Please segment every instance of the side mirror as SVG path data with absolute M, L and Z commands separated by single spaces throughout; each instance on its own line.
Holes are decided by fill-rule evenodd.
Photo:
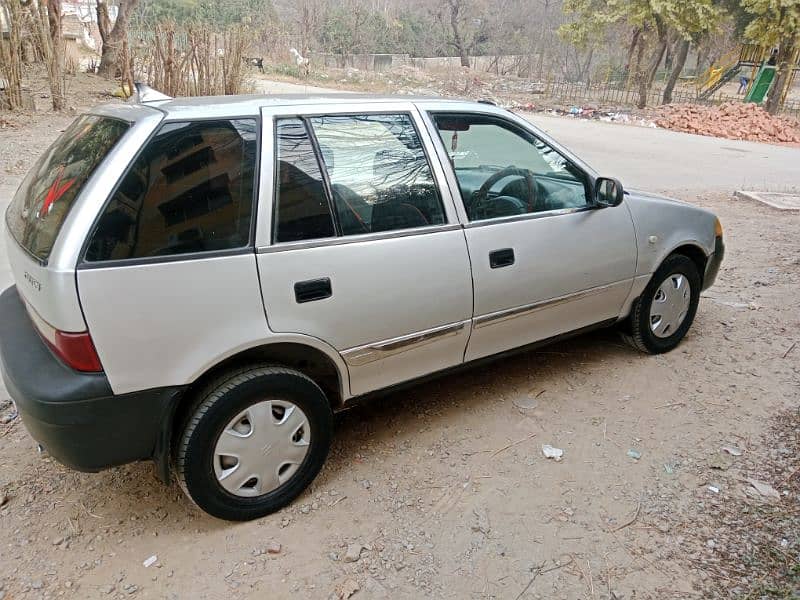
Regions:
M 614 178 L 601 177 L 596 179 L 595 184 L 595 205 L 598 207 L 611 207 L 618 206 L 623 201 L 624 195 L 624 191 L 621 182 Z

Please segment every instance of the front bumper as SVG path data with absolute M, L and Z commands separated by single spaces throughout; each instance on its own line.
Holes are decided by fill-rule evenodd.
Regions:
M 0 294 L 0 366 L 5 384 L 29 433 L 58 461 L 74 469 L 91 472 L 138 460 L 152 458 L 156 460 L 162 479 L 167 476 L 170 423 L 174 408 L 183 388 L 177 387 L 153 389 L 121 395 L 114 394 L 105 375 L 83 373 L 72 370 L 55 357 L 35 330 L 16 288 L 12 286 Z
M 715 239 L 715 246 L 714 253 L 710 255 L 707 261 L 703 281 L 702 290 L 706 290 L 714 284 L 724 257 L 725 252 L 725 248 L 722 236 L 717 236 Z

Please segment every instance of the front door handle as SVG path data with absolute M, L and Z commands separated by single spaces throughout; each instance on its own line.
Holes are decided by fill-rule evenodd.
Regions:
M 510 248 L 491 251 L 489 255 L 490 268 L 495 269 L 513 265 L 515 261 L 514 250 Z
M 302 303 L 325 299 L 332 296 L 332 290 L 330 278 L 321 278 L 318 279 L 303 281 L 295 283 L 294 286 L 295 297 L 297 303 Z

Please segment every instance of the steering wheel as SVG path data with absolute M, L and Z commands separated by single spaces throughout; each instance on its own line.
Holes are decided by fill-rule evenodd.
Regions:
M 518 176 L 523 178 L 526 182 L 528 195 L 526 204 L 529 212 L 534 212 L 537 203 L 536 188 L 532 172 L 526 169 L 516 167 L 512 165 L 498 171 L 491 175 L 473 195 L 472 202 L 473 206 L 479 205 L 487 200 L 489 192 L 496 183 L 505 178 L 511 176 Z

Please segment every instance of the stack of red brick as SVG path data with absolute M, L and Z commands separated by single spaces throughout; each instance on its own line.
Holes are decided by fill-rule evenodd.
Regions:
M 730 139 L 766 142 L 800 143 L 800 124 L 795 120 L 771 115 L 762 108 L 752 103 L 729 102 L 716 106 L 709 106 L 689 104 L 668 105 L 661 108 L 655 122 L 660 127 L 673 130 Z

